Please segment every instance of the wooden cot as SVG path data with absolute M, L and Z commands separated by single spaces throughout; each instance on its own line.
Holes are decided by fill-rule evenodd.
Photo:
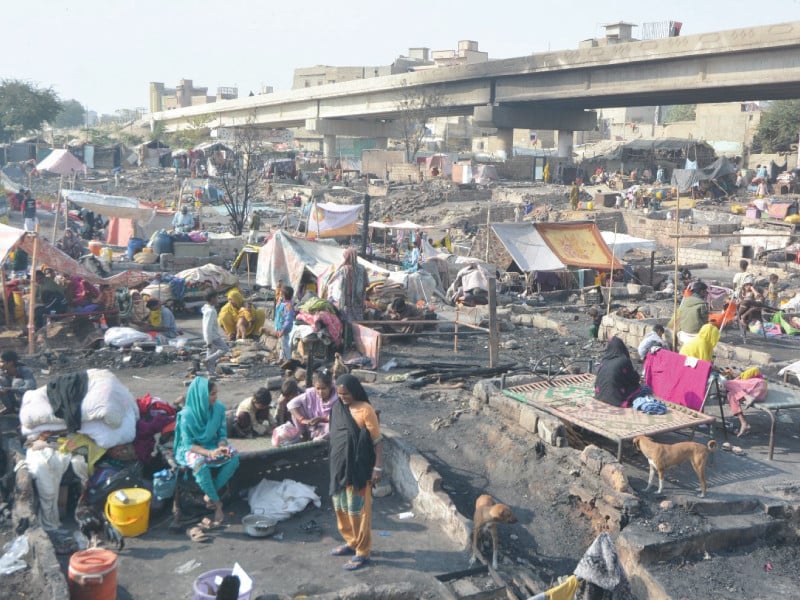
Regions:
M 547 413 L 559 419 L 592 432 L 617 443 L 617 459 L 621 460 L 623 442 L 640 435 L 650 436 L 685 429 L 693 429 L 702 424 L 711 425 L 716 419 L 684 406 L 667 402 L 668 410 L 665 415 L 648 415 L 630 408 L 623 408 L 610 405 L 594 398 L 594 374 L 557 376 L 548 381 L 539 381 L 503 389 L 504 394 L 525 404 Z

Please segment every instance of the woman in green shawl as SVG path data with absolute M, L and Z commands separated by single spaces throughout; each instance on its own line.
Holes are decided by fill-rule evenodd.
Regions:
M 228 445 L 226 426 L 225 406 L 217 401 L 217 385 L 205 378 L 197 377 L 192 382 L 188 391 L 185 406 L 178 414 L 175 435 L 174 452 L 175 458 L 179 465 L 190 467 L 198 484 L 205 494 L 205 501 L 215 509 L 214 520 L 220 524 L 224 518 L 222 504 L 218 492 L 232 477 L 239 465 L 239 458 L 234 448 Z M 212 476 L 212 469 L 216 470 L 216 477 Z

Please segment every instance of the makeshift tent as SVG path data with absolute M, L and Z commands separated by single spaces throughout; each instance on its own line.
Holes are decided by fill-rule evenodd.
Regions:
M 358 229 L 357 225 L 358 215 L 362 205 L 346 205 L 330 203 L 315 203 L 309 213 L 306 232 L 308 238 L 349 236 L 357 233 Z
M 703 181 L 716 180 L 728 175 L 736 173 L 736 167 L 730 160 L 724 157 L 720 157 L 710 165 L 704 168 L 696 169 L 676 169 L 672 171 L 671 185 L 678 188 L 679 192 L 688 192 L 694 184 Z
M 37 258 L 39 265 L 45 264 L 59 272 L 71 275 L 76 275 L 95 284 L 109 284 L 116 287 L 121 286 L 133 286 L 150 279 L 152 275 L 139 271 L 126 271 L 107 278 L 101 278 L 67 255 L 46 240 L 40 237 Z M 0 224 L 0 264 L 4 261 L 11 250 L 18 246 L 33 257 L 34 235 L 29 235 L 24 230 Z
M 144 206 L 135 198 L 108 195 L 89 192 L 70 190 L 62 190 L 63 197 L 69 201 L 83 208 L 104 216 L 126 218 L 146 222 L 152 218 L 155 212 L 154 208 Z
M 612 254 L 595 223 L 578 221 L 563 223 L 499 223 L 491 225 L 491 231 L 501 243 L 521 272 L 565 270 L 569 267 L 581 268 L 610 269 L 612 261 Z M 622 265 L 618 260 L 614 260 L 614 269 L 621 269 Z
M 636 249 L 648 252 L 652 252 L 656 250 L 656 241 L 632 236 L 626 234 L 607 231 L 602 231 L 601 234 L 603 239 L 611 250 L 612 249 L 615 257 L 620 258 L 630 251 Z
M 54 149 L 47 157 L 37 164 L 36 169 L 40 172 L 47 172 L 59 175 L 70 176 L 80 173 L 86 176 L 86 166 L 66 149 Z
M 275 288 L 280 279 L 298 291 L 303 274 L 307 271 L 317 278 L 334 269 L 343 263 L 344 249 L 336 245 L 318 241 L 312 241 L 292 236 L 282 231 L 279 231 L 260 249 L 256 274 L 256 285 Z M 367 269 L 367 275 L 370 280 L 385 276 L 389 272 L 359 257 L 358 262 Z

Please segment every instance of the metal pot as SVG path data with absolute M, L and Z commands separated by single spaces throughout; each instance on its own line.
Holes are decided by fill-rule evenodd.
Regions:
M 242 524 L 245 532 L 248 536 L 257 538 L 268 537 L 274 534 L 276 530 L 277 521 L 264 515 L 256 514 L 250 514 L 242 518 Z

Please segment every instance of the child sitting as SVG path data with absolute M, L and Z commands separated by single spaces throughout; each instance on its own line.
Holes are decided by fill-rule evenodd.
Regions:
M 227 410 L 228 436 L 235 438 L 244 438 L 270 434 L 275 425 L 270 411 L 271 403 L 271 394 L 267 388 L 261 387 L 252 396 L 242 401 L 236 409 Z

